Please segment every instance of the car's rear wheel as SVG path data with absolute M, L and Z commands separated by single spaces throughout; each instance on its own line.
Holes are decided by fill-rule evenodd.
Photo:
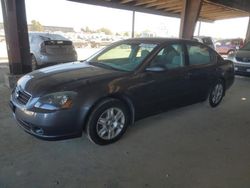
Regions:
M 218 80 L 213 86 L 211 90 L 210 91 L 209 96 L 208 100 L 209 98 L 209 103 L 211 107 L 215 107 L 219 105 L 223 98 L 225 90 L 224 84 L 222 80 Z
M 89 118 L 86 129 L 87 135 L 90 140 L 96 144 L 101 145 L 105 145 L 113 143 L 120 139 L 125 132 L 128 126 L 129 120 L 129 115 L 128 111 L 126 107 L 121 101 L 114 99 L 106 99 L 97 105 L 92 112 Z
M 37 69 L 38 67 L 37 61 L 34 55 L 32 55 L 31 58 L 32 67 L 32 71 Z

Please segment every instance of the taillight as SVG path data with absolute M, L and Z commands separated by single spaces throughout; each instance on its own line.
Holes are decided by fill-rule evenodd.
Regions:
M 44 42 L 43 41 L 40 45 L 40 52 L 42 53 L 46 53 L 46 47 Z

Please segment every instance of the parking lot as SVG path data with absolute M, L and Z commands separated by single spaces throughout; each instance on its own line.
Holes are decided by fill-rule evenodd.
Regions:
M 10 90 L 3 85 L 3 72 L 8 70 L 3 65 L 0 69 L 0 116 L 1 120 L 0 125 L 0 188 L 31 187 L 41 188 L 48 187 L 92 187 L 109 188 L 142 187 L 199 188 L 248 188 L 250 184 L 250 139 L 249 135 L 250 129 L 249 109 L 250 99 L 249 77 L 237 77 L 233 86 L 228 92 L 221 105 L 213 109 L 202 103 L 189 106 L 167 112 L 138 121 L 133 125 L 119 142 L 111 145 L 102 147 L 93 144 L 85 137 L 69 140 L 52 142 L 39 140 L 23 132 L 17 125 L 8 106 L 8 102 Z

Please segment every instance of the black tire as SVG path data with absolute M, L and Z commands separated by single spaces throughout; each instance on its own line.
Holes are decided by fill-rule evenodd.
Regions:
M 86 128 L 87 137 L 94 143 L 98 145 L 105 145 L 113 143 L 117 141 L 122 137 L 126 130 L 128 126 L 129 122 L 129 115 L 127 107 L 120 101 L 116 99 L 109 98 L 104 100 L 94 107 L 93 111 L 90 115 L 87 123 Z M 123 113 L 124 117 L 123 118 L 122 129 L 118 124 L 118 122 L 115 126 L 115 122 L 111 123 L 109 123 L 113 125 L 108 125 L 107 117 L 103 118 L 106 112 L 112 109 L 117 110 L 117 114 L 119 112 L 118 111 Z M 99 135 L 101 131 L 98 131 L 99 126 L 103 126 L 102 128 L 102 129 L 106 129 L 102 133 L 106 132 L 103 136 L 103 137 L 110 136 L 110 129 L 116 129 L 117 133 L 118 133 L 115 137 L 111 138 L 103 138 Z M 100 119 L 105 119 L 105 126 L 104 127 L 103 125 L 98 123 Z M 113 120 L 109 120 L 111 121 L 115 121 L 114 118 Z M 106 127 L 109 126 L 109 128 Z M 115 113 L 114 111 L 113 114 Z
M 34 55 L 32 53 L 31 58 L 32 68 L 32 72 L 33 71 L 37 69 L 38 67 L 37 61 Z
M 212 87 L 209 94 L 208 100 L 209 104 L 211 107 L 215 107 L 219 105 L 221 102 L 225 94 L 225 89 L 224 82 L 222 80 L 218 80 Z

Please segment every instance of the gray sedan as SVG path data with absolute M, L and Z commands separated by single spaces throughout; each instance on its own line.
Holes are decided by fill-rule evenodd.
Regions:
M 10 103 L 14 115 L 19 124 L 26 132 L 43 139 L 61 139 L 81 136 L 84 131 L 90 140 L 97 144 L 103 145 L 112 143 L 120 139 L 128 127 L 136 120 L 173 108 L 207 100 L 211 107 L 215 107 L 219 105 L 225 94 L 234 81 L 234 69 L 232 62 L 221 58 L 213 49 L 198 42 L 176 39 L 152 38 L 130 39 L 118 42 L 111 45 L 85 61 L 57 65 L 37 70 L 22 77 L 18 82 L 16 87 L 11 94 Z

